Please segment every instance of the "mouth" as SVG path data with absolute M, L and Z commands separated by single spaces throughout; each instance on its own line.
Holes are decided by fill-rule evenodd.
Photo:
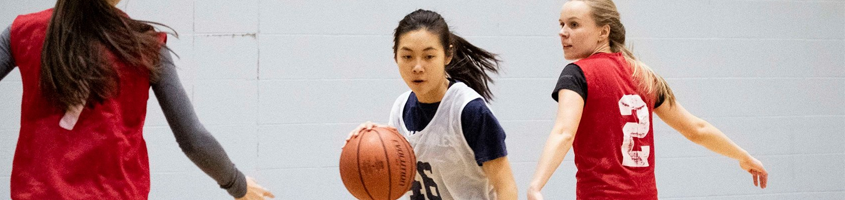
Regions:
M 420 79 L 416 80 L 411 81 L 416 84 L 420 84 L 426 81 L 422 80 L 418 80 Z
M 563 48 L 565 49 L 572 48 L 572 45 L 563 44 Z

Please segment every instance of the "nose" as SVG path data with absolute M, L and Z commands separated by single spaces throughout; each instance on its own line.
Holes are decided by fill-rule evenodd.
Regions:
M 424 67 L 423 69 L 422 61 L 421 63 L 418 59 L 415 63 L 413 69 L 412 67 L 412 72 L 415 73 L 423 73 L 424 71 Z
M 559 36 L 563 38 L 567 38 L 569 37 L 569 33 L 566 29 L 565 27 L 561 27 L 559 31 Z

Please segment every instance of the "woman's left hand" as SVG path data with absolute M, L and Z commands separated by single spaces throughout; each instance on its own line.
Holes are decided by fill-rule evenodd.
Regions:
M 749 156 L 749 157 L 740 161 L 740 165 L 742 169 L 752 174 L 754 185 L 759 187 L 765 189 L 767 185 L 768 174 L 760 161 L 753 157 Z

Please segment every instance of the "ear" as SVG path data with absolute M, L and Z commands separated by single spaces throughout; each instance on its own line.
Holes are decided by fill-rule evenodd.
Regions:
M 600 32 L 599 38 L 600 36 L 600 41 L 604 41 L 608 40 L 611 29 L 609 23 L 608 25 L 603 25 L 605 26 L 600 27 Z

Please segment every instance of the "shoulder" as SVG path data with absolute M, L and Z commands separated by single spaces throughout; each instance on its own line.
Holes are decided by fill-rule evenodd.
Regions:
M 412 92 L 413 91 L 406 91 L 398 96 L 393 105 L 393 110 L 395 111 L 398 109 L 402 108 L 405 104 L 410 96 Z
M 576 63 L 570 63 L 563 68 L 561 75 L 561 77 L 564 77 L 565 75 L 572 76 L 583 76 L 583 71 L 580 66 Z
M 45 32 L 48 25 L 50 19 L 52 15 L 53 10 L 52 8 L 43 11 L 32 13 L 20 15 L 14 20 L 10 28 L 13 35 L 29 35 L 32 33 L 43 31 Z
M 462 119 L 474 119 L 483 118 L 486 116 L 492 115 L 492 112 L 487 105 L 485 101 L 481 98 L 477 98 L 473 100 L 472 100 L 466 104 L 462 110 Z
M 32 13 L 24 14 L 17 16 L 16 20 L 14 21 L 19 22 L 29 22 L 33 21 L 36 22 L 40 22 L 49 21 L 52 16 L 53 10 L 52 8 L 41 11 Z
M 483 99 L 481 95 L 477 92 L 464 83 L 459 81 L 453 84 L 449 89 L 451 91 L 447 91 L 447 94 L 451 100 L 460 105 L 465 105 L 469 102 L 479 98 Z

